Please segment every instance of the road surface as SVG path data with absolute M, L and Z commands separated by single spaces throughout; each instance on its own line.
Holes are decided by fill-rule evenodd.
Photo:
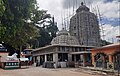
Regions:
M 78 69 L 76 68 L 64 68 L 54 69 L 50 69 L 38 67 L 30 67 L 26 69 L 21 69 L 7 70 L 0 69 L 0 76 L 101 76 L 99 75 L 94 75 L 86 73 L 75 71 Z

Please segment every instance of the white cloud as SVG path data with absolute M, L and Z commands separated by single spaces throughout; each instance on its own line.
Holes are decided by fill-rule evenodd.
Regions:
M 104 33 L 105 37 L 104 35 L 105 40 L 112 42 L 117 42 L 116 37 L 116 36 L 120 35 L 120 26 L 113 26 L 109 24 L 105 24 L 107 25 L 104 25 Z
M 53 16 L 55 16 L 55 21 L 57 21 L 58 25 L 59 28 L 63 27 L 61 25 L 61 15 L 63 11 L 62 4 L 61 5 L 62 1 L 63 0 L 43 0 L 45 1 L 41 0 L 37 0 L 37 1 L 39 5 L 40 10 L 41 9 L 48 10 L 48 14 L 49 13 Z
M 94 6 L 98 6 L 100 10 L 100 14 L 101 13 L 103 17 L 110 18 L 119 18 L 119 13 L 120 9 L 119 8 L 119 4 L 120 2 L 116 1 L 105 3 L 102 1 L 98 1 L 100 2 L 95 3 L 97 2 L 93 3 Z

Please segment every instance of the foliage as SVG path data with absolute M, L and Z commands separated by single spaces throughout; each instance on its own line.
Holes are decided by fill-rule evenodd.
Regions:
M 20 46 L 24 44 L 31 38 L 36 36 L 37 34 L 37 29 L 33 24 L 28 22 L 28 20 L 30 20 L 32 15 L 31 14 L 33 13 L 33 9 L 35 9 L 36 4 L 36 0 L 3 0 L 4 4 L 5 4 L 5 8 L 6 8 L 1 18 L 1 25 L 2 23 L 1 27 L 2 27 L 0 31 L 0 41 L 2 41 L 14 47 L 14 48 L 18 48 Z
M 32 9 L 33 13 L 30 15 L 32 15 L 30 19 L 30 22 L 34 25 L 35 25 L 38 30 L 39 30 L 38 36 L 29 40 L 28 43 L 29 43 L 31 47 L 36 48 L 50 44 L 50 43 L 52 39 L 52 38 L 56 36 L 56 33 L 58 30 L 57 24 L 55 24 L 54 19 L 54 17 L 50 17 L 52 16 L 46 12 L 48 11 L 44 10 L 39 10 L 39 8 L 36 4 L 36 9 Z
M 3 1 L 4 0 L 0 0 L 0 18 L 3 14 L 5 9 Z
M 3 32 L 4 34 L 5 32 L 5 30 L 6 28 L 2 26 L 1 22 L 1 18 L 5 10 L 5 7 L 3 1 L 4 0 L 0 0 L 0 38 Z
M 0 12 L 0 18 L 1 23 L 0 28 L 0 42 L 4 42 L 4 43 L 17 49 L 18 49 L 18 47 L 22 46 L 27 43 L 28 43 L 34 47 L 34 48 L 47 45 L 51 42 L 52 38 L 56 36 L 56 32 L 58 31 L 57 24 L 55 24 L 54 19 L 55 18 L 50 16 L 52 15 L 46 13 L 48 12 L 44 10 L 39 10 L 36 0 L 3 0 L 2 4 L 3 6 L 3 11 Z M 1 8 L 1 3 L 0 5 L 0 10 Z M 1 2 L 2 0 L 0 0 L 0 4 Z M 4 13 L 1 14 L 1 12 L 2 12 Z M 4 9 L 5 8 L 7 9 Z
M 45 18 L 41 18 L 40 22 L 39 19 L 36 24 L 37 26 L 36 27 L 40 30 L 39 33 L 40 36 L 38 37 L 35 38 L 37 39 L 29 41 L 28 43 L 34 47 L 32 48 L 44 47 L 42 46 L 49 45 L 51 41 L 55 36 L 56 38 L 56 33 L 58 30 L 57 24 L 54 22 L 54 17 L 51 17 L 50 14 L 46 14 L 45 11 L 42 16 L 43 17 L 47 17 Z M 46 15 L 48 16 L 43 16 Z
M 101 44 L 99 45 L 104 46 L 106 45 L 113 44 L 105 40 L 101 40 Z

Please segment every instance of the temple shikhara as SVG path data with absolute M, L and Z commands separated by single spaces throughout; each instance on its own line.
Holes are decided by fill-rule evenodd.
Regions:
M 81 5 L 76 11 L 76 14 L 73 16 L 72 17 L 70 20 L 70 25 L 69 30 L 71 35 L 76 37 L 78 40 L 80 44 L 80 45 L 95 46 L 100 46 L 100 34 L 99 29 L 100 31 L 99 26 L 98 19 L 96 15 L 94 13 L 90 12 L 88 7 L 86 7 L 82 2 Z

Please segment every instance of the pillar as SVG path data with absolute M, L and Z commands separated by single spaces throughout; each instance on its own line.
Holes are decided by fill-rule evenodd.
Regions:
M 112 60 L 112 55 L 109 55 L 109 63 L 110 63 L 114 62 Z
M 76 62 L 76 55 L 74 53 L 74 62 Z
M 94 55 L 92 55 L 92 64 L 95 68 L 96 67 Z
M 82 54 L 83 65 L 85 68 L 85 54 Z
M 112 56 L 111 54 L 108 55 L 109 59 L 109 62 L 107 64 L 107 69 L 114 69 L 113 61 Z
M 33 58 L 33 62 L 35 63 L 35 55 Z
M 40 61 L 40 56 L 37 56 L 37 59 L 39 63 Z
M 44 57 L 45 55 L 45 62 L 47 62 L 47 55 L 45 53 Z
M 68 61 L 70 61 L 71 63 L 72 59 L 72 55 L 70 54 L 68 54 Z
M 37 60 L 39 63 L 39 56 L 37 56 Z
M 53 62 L 58 62 L 58 53 L 54 53 L 53 56 Z
M 39 66 L 40 64 L 40 56 L 37 56 L 36 60 L 37 58 L 37 62 L 36 66 Z

